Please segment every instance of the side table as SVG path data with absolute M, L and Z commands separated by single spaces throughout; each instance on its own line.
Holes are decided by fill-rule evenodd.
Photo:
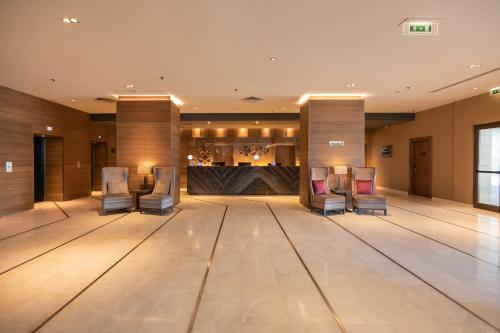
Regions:
M 146 195 L 152 193 L 153 189 L 154 188 L 149 188 L 145 189 L 134 189 L 130 190 L 130 193 L 132 193 L 134 197 L 135 206 L 134 208 L 135 210 L 139 209 L 140 201 L 140 196 Z
M 352 211 L 353 208 L 352 203 L 352 191 L 350 190 L 344 189 L 340 189 L 338 190 L 334 190 L 332 191 L 336 194 L 345 196 L 346 200 L 346 209 L 350 211 Z

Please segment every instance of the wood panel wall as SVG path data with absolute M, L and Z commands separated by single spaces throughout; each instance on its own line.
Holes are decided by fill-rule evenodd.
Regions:
M 64 138 L 63 187 L 63 199 L 67 200 L 89 195 L 91 190 L 90 155 L 90 145 L 92 140 L 96 140 L 98 135 L 102 135 L 102 141 L 108 142 L 110 147 L 115 147 L 116 140 L 114 126 L 110 124 L 103 124 L 91 121 L 90 115 L 81 111 L 7 88 L 0 86 L 0 181 L 0 215 L 33 208 L 33 134 L 40 134 L 56 136 Z M 5 161 L 13 161 L 13 173 L 5 173 Z M 53 126 L 53 132 L 47 132 L 46 126 Z M 110 154 L 110 161 L 114 161 L 114 155 Z M 80 160 L 80 168 L 76 167 Z
M 365 150 L 364 139 L 365 131 L 364 100 L 310 100 L 301 107 L 300 124 L 301 179 L 300 184 L 300 199 L 302 204 L 309 207 L 309 168 L 314 167 L 344 165 L 351 167 L 364 166 Z M 328 146 L 330 140 L 339 140 L 344 141 L 345 146 L 337 147 Z
M 177 171 L 175 195 L 175 202 L 178 203 L 180 199 L 180 177 L 179 172 L 180 140 L 179 135 L 180 117 L 179 108 L 173 103 L 169 101 L 118 101 L 117 106 L 117 165 L 129 167 L 129 188 L 138 188 L 143 179 L 137 175 L 137 165 L 162 166 L 169 166 L 176 167 Z

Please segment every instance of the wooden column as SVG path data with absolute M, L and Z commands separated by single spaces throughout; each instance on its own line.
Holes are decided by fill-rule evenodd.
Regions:
M 129 167 L 129 188 L 138 188 L 142 180 L 137 174 L 137 165 L 162 166 L 176 167 L 176 175 L 174 195 L 174 203 L 180 203 L 180 180 L 179 159 L 180 137 L 179 129 L 180 125 L 180 115 L 178 106 L 168 100 L 152 101 L 118 101 L 117 106 L 117 166 Z
M 364 111 L 364 100 L 349 100 L 331 99 L 327 100 L 313 99 L 302 105 L 300 112 L 300 162 L 301 166 L 300 181 L 300 201 L 304 206 L 309 207 L 309 167 L 331 167 L 337 165 L 345 165 L 351 167 L 364 166 L 364 132 L 365 128 Z M 344 146 L 330 146 L 329 141 L 343 141 Z

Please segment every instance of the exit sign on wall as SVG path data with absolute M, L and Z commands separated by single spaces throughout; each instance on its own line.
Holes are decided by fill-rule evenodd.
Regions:
M 410 22 L 409 25 L 409 32 L 414 33 L 432 33 L 432 24 L 428 23 L 424 24 L 425 23 L 416 23 Z
M 500 87 L 497 87 L 490 90 L 490 95 L 500 94 Z
M 407 20 L 403 22 L 403 35 L 438 35 L 438 23 L 433 21 L 420 21 L 422 20 L 416 21 Z

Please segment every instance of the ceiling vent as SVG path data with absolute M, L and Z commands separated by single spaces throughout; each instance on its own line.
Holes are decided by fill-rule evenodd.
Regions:
M 98 96 L 95 100 L 95 101 L 104 102 L 113 103 L 117 101 L 111 98 L 99 97 Z
M 264 99 L 259 98 L 255 96 L 251 96 L 241 99 L 242 101 L 252 103 L 259 102 L 263 100 Z

